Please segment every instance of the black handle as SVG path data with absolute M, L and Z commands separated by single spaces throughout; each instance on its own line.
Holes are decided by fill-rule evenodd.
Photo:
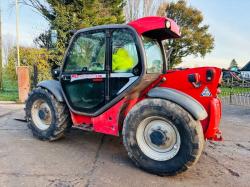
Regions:
M 71 76 L 69 75 L 62 75 L 62 79 L 65 81 L 70 81 L 71 80 Z

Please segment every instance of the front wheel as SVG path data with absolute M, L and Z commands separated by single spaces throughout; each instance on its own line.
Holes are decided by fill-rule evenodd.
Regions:
M 25 113 L 26 111 L 26 119 L 28 123 L 28 127 L 31 129 L 34 136 L 42 140 L 47 140 L 51 141 L 56 140 L 63 137 L 64 133 L 71 124 L 70 116 L 69 115 L 69 111 L 65 103 L 62 103 L 56 100 L 56 98 L 47 90 L 39 87 L 34 89 L 30 94 L 26 102 Z
M 169 101 L 161 99 L 145 99 L 136 105 L 128 114 L 125 119 L 123 129 L 123 140 L 129 156 L 137 166 L 149 172 L 160 175 L 173 175 L 184 171 L 197 162 L 203 149 L 204 139 L 202 128 L 200 123 L 194 120 L 192 116 L 188 112 L 178 105 Z

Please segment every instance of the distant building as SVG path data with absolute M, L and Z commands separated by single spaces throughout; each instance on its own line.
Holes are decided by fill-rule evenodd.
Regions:
M 246 79 L 250 79 L 250 61 L 240 70 L 241 72 L 242 77 Z

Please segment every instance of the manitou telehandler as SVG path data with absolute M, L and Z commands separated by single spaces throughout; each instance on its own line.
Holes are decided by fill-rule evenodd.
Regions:
M 166 49 L 164 49 L 163 40 L 180 38 L 179 26 L 172 20 L 165 17 L 145 17 L 126 24 L 114 25 L 106 25 L 78 30 L 72 38 L 64 58 L 62 67 L 52 73 L 59 78 L 52 80 L 47 80 L 39 83 L 35 89 L 31 92 L 26 102 L 26 119 L 29 127 L 38 139 L 52 141 L 63 137 L 66 128 L 74 127 L 110 135 L 121 136 L 128 155 L 137 166 L 149 172 L 160 175 L 173 175 L 186 170 L 198 160 L 202 152 L 204 141 L 208 139 L 217 141 L 222 139 L 219 127 L 221 116 L 221 103 L 218 97 L 221 80 L 221 69 L 213 67 L 207 67 L 178 70 L 168 70 Z

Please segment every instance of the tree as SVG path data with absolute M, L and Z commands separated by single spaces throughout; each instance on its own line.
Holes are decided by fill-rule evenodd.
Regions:
M 156 15 L 159 16 L 163 16 L 161 17 L 166 16 L 166 10 L 169 4 L 167 2 L 163 2 L 162 5 L 161 3 L 159 7 L 158 7 Z
M 233 59 L 230 64 L 229 70 L 230 69 L 238 69 L 238 64 L 235 59 Z
M 47 63 L 48 59 L 48 52 L 46 49 L 42 49 L 26 47 L 20 47 L 20 59 L 21 65 L 30 67 L 30 73 L 31 83 L 34 79 L 34 75 L 33 70 L 34 65 L 37 66 L 38 72 L 38 81 L 47 80 L 47 79 L 51 79 L 50 64 Z M 4 70 L 11 80 L 17 80 L 16 69 L 16 49 L 14 46 L 9 52 L 8 59 L 8 63 L 5 65 Z
M 187 5 L 186 1 L 182 0 L 177 1 L 179 2 L 171 2 L 167 7 L 166 12 L 166 16 L 175 20 L 181 29 L 182 37 L 179 39 L 172 40 L 168 40 L 165 44 L 167 48 L 174 48 L 170 57 L 170 68 L 182 62 L 182 58 L 191 55 L 204 57 L 206 54 L 211 52 L 214 47 L 214 39 L 212 35 L 208 32 L 209 26 L 203 23 L 203 17 L 202 12 L 195 8 Z
M 37 38 L 34 39 L 34 43 L 37 44 L 35 45 L 41 48 L 45 48 L 48 49 L 52 46 L 51 41 L 51 35 L 49 31 L 45 31 L 45 32 L 40 34 Z
M 132 21 L 145 16 L 153 16 L 157 14 L 158 8 L 164 3 L 165 5 L 166 0 L 126 0 L 126 5 L 124 8 L 124 10 L 127 23 L 128 22 Z
M 53 30 L 57 30 L 58 36 L 58 41 L 53 50 L 50 50 L 50 60 L 58 64 L 61 64 L 64 52 L 69 42 L 71 36 L 68 31 L 72 30 L 79 29 L 98 25 L 116 23 L 123 23 L 124 21 L 123 9 L 124 5 L 123 0 L 114 0 L 110 1 L 98 0 L 38 0 L 21 0 L 24 4 L 32 7 L 43 15 L 44 18 L 47 19 L 50 24 L 50 29 L 44 33 L 43 33 L 34 41 L 41 47 L 51 47 L 49 42 L 50 38 L 50 32 L 53 28 Z

